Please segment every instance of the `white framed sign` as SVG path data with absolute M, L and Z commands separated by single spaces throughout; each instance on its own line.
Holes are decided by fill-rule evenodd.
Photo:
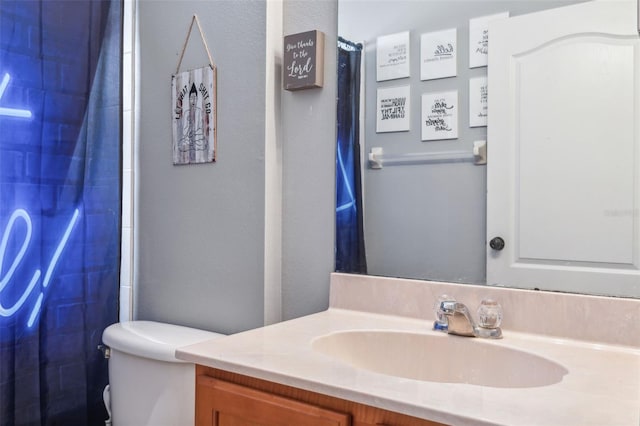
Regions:
M 407 31 L 398 33 L 377 37 L 376 48 L 377 81 L 382 81 L 408 77 L 410 76 L 410 32 Z
M 173 165 L 214 162 L 216 154 L 216 86 L 215 69 L 209 65 L 202 68 L 181 72 L 172 76 L 172 124 L 173 146 Z
M 478 127 L 487 126 L 488 118 L 488 78 L 486 77 L 481 77 L 471 78 L 469 81 L 469 123 L 470 127 Z
M 448 91 L 450 92 L 432 93 L 424 93 L 422 96 L 422 112 L 421 139 L 424 141 L 434 140 L 455 139 L 458 137 L 458 91 Z
M 423 34 L 421 35 L 420 80 L 427 80 L 457 76 L 457 28 Z
M 395 87 L 377 89 L 377 116 L 376 133 L 405 131 L 410 130 L 410 85 Z
M 472 68 L 487 66 L 488 64 L 489 36 L 488 23 L 493 20 L 509 17 L 509 12 L 504 12 L 496 14 L 469 19 L 469 67 Z

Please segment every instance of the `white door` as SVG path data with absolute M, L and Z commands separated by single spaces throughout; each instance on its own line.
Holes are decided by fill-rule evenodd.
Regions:
M 487 284 L 640 297 L 640 44 L 637 27 L 637 6 L 635 1 L 600 0 L 492 22 L 490 26 L 489 88 L 487 239 L 496 249 L 487 246 Z M 504 241 L 504 248 L 500 250 L 498 237 Z

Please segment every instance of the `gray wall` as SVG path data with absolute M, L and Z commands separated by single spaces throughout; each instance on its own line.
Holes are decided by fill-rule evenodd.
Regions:
M 264 318 L 264 257 L 265 183 L 264 179 L 265 107 L 265 47 L 266 7 L 264 1 L 165 1 L 139 0 L 140 35 L 140 144 L 138 178 L 138 245 L 137 286 L 135 318 L 164 321 L 229 333 L 263 325 Z M 326 34 L 324 88 L 282 93 L 282 319 L 289 319 L 323 310 L 328 306 L 329 276 L 334 267 L 336 49 L 338 0 L 286 0 L 284 4 L 284 35 L 318 28 Z M 367 227 L 385 235 L 368 236 L 371 272 L 402 276 L 413 268 L 418 274 L 451 281 L 476 282 L 484 280 L 485 168 L 462 164 L 428 166 L 390 167 L 381 171 L 367 170 Z M 374 59 L 371 41 L 378 35 L 412 29 L 412 75 L 414 119 L 411 133 L 381 135 L 379 140 L 368 140 L 368 146 L 382 146 L 389 152 L 408 152 L 470 149 L 473 141 L 485 137 L 485 129 L 469 129 L 466 109 L 468 77 L 484 74 L 486 69 L 469 70 L 466 61 L 466 30 L 468 18 L 506 9 L 515 14 L 560 4 L 543 1 L 508 1 L 480 2 L 412 2 L 425 9 L 424 14 L 412 13 L 415 22 L 398 24 L 402 9 L 393 1 L 384 24 L 379 24 L 367 35 L 343 34 L 350 38 L 369 40 L 369 59 Z M 178 167 L 171 165 L 170 83 L 192 14 L 197 12 L 218 67 L 218 163 Z M 460 137 L 457 141 L 420 142 L 417 114 L 422 91 L 454 88 L 460 90 Z M 419 33 L 452 27 L 459 27 L 459 77 L 420 83 L 417 66 Z M 195 31 L 183 64 L 183 69 L 206 65 L 206 56 Z M 369 0 L 361 13 L 379 11 L 378 2 Z M 404 264 L 391 260 L 395 253 L 403 253 Z M 363 13 L 353 25 L 371 20 Z M 417 258 L 407 259 L 406 253 L 417 253 Z M 378 136 L 368 130 L 367 139 Z
M 138 238 L 137 293 L 134 297 L 135 318 L 161 321 L 230 333 L 263 325 L 264 297 L 264 202 L 265 86 L 265 44 L 266 6 L 264 1 L 163 1 L 139 0 L 139 30 L 140 143 L 138 174 L 137 226 Z M 193 13 L 198 15 L 210 49 L 218 67 L 218 144 L 217 163 L 182 166 L 172 166 L 171 150 L 170 85 Z M 198 32 L 194 27 L 181 70 L 205 66 L 208 60 Z
M 161 321 L 229 333 L 263 325 L 265 293 L 264 259 L 265 243 L 265 168 L 264 159 L 265 129 L 265 49 L 266 5 L 265 1 L 163 1 L 139 0 L 140 47 L 139 83 L 140 91 L 140 139 L 137 211 L 137 240 L 138 260 L 134 318 Z M 323 310 L 328 306 L 329 278 L 334 261 L 335 78 L 336 1 L 286 1 L 284 5 L 284 34 L 317 29 L 326 33 L 325 88 L 282 94 L 282 171 L 283 175 L 282 238 L 282 318 L 287 319 Z M 173 166 L 171 162 L 170 84 L 193 12 L 197 13 L 218 68 L 218 160 L 216 164 Z M 206 55 L 195 28 L 181 70 L 207 65 Z
M 325 79 L 323 88 L 284 93 L 282 99 L 283 137 L 283 278 L 282 285 L 283 319 L 288 319 L 323 310 L 328 307 L 329 285 L 329 275 L 334 269 L 335 207 L 336 63 L 337 0 L 308 1 L 292 1 L 286 0 L 284 12 L 284 34 L 289 34 L 316 29 L 325 32 Z
M 508 11 L 511 16 L 571 4 L 577 1 L 432 1 L 344 0 L 339 3 L 339 34 L 351 40 L 365 43 L 366 105 L 365 153 L 373 147 L 383 147 L 385 154 L 405 154 L 427 152 L 460 151 L 471 152 L 474 140 L 486 140 L 486 127 L 469 128 L 469 78 L 487 75 L 487 67 L 469 69 L 469 53 L 468 30 L 470 18 Z M 406 277 L 469 283 L 484 283 L 486 273 L 485 260 L 486 206 L 486 167 L 465 163 L 391 166 L 378 170 L 366 169 L 364 173 L 365 191 L 365 240 L 369 273 L 375 275 Z M 459 90 L 458 140 L 421 141 L 421 97 L 423 93 Z M 420 81 L 420 34 L 457 27 L 457 77 Z M 411 31 L 411 78 L 376 82 L 376 37 L 407 30 Z M 411 85 L 411 131 L 376 134 L 376 90 L 380 88 Z

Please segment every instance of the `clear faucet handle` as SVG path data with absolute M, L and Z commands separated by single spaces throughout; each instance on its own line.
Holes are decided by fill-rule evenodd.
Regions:
M 498 302 L 492 299 L 487 298 L 482 300 L 477 312 L 479 319 L 479 326 L 484 328 L 495 329 L 500 327 L 503 315 L 502 307 Z
M 447 295 L 448 294 L 441 294 L 437 299 L 434 305 L 435 320 L 434 325 L 434 330 L 444 331 L 448 331 L 448 319 L 444 314 L 441 309 L 441 303 L 447 301 L 451 301 L 456 302 L 455 298 Z

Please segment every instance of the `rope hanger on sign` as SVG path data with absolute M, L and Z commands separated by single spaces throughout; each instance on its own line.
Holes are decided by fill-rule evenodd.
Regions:
M 179 56 L 175 74 L 171 77 L 172 121 L 172 159 L 174 165 L 206 163 L 216 162 L 217 144 L 217 68 L 214 62 L 197 15 L 193 14 L 187 34 Z M 208 57 L 208 64 L 186 71 L 181 71 L 182 62 L 195 24 L 197 25 L 203 45 Z
M 194 23 L 196 23 L 205 49 L 208 56 L 209 61 L 209 65 L 215 70 L 216 66 L 213 60 L 211 53 L 209 49 L 198 18 L 196 14 L 194 14 L 191 21 L 189 28 L 180 56 L 177 66 L 176 70 L 176 74 L 179 73 L 184 54 L 186 50 L 190 37 L 193 27 Z

